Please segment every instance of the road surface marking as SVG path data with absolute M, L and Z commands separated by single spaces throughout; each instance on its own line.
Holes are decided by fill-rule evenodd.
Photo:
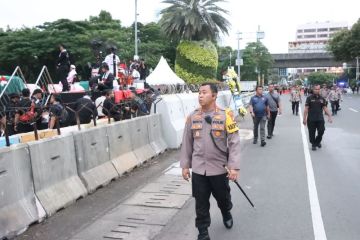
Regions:
M 349 108 L 349 110 L 357 113 L 360 112 L 352 108 Z
M 303 117 L 301 111 L 301 107 L 299 107 L 300 122 L 303 145 L 305 158 L 307 176 L 309 195 L 310 204 L 312 220 L 314 234 L 315 240 L 327 240 L 322 217 L 317 191 L 314 174 L 308 143 L 307 138 L 305 132 L 305 127 L 303 124 Z

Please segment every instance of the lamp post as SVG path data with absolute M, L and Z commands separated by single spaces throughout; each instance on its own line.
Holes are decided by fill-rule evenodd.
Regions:
M 241 74 L 240 69 L 241 64 L 240 51 L 240 41 L 242 38 L 242 34 L 243 33 L 239 32 L 236 34 L 238 35 L 237 38 L 238 42 L 237 55 L 236 64 L 238 67 L 238 75 L 237 80 L 239 83 L 241 79 L 240 72 Z
M 138 17 L 137 8 L 137 0 L 135 0 L 135 20 L 134 24 L 135 32 L 135 54 L 134 58 L 136 56 L 137 58 L 138 54 L 138 36 L 137 21 L 137 15 Z
M 359 57 L 356 57 L 356 65 L 357 63 L 356 68 L 356 81 L 359 81 L 360 79 L 359 80 L 360 75 L 359 62 Z
M 265 35 L 264 31 L 262 31 L 260 30 L 260 26 L 258 26 L 258 29 L 256 33 L 257 42 L 260 42 L 261 39 L 264 39 Z M 263 77 L 260 75 L 260 71 L 258 71 L 258 84 L 262 85 L 263 87 L 264 83 L 264 75 Z

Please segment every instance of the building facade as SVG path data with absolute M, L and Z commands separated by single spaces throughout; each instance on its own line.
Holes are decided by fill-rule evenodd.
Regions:
M 328 21 L 326 22 L 319 22 L 303 24 L 298 26 L 296 30 L 295 41 L 289 42 L 288 47 L 288 52 L 296 54 L 297 53 L 322 53 L 327 52 L 327 46 L 331 38 L 338 32 L 345 29 L 349 29 L 349 26 L 347 22 L 334 22 Z M 335 73 L 337 74 L 343 70 L 329 66 L 328 68 L 316 68 L 294 69 L 290 69 L 289 73 L 296 74 L 294 73 L 300 74 L 307 75 L 312 72 L 321 71 Z

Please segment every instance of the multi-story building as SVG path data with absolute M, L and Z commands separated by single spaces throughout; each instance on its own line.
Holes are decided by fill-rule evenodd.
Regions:
M 288 50 L 289 48 L 289 53 L 306 53 L 327 52 L 326 47 L 328 43 L 331 38 L 335 33 L 344 29 L 348 29 L 349 25 L 345 22 L 333 22 L 327 21 L 329 22 L 321 22 L 309 23 L 302 25 L 298 26 L 296 33 L 296 40 L 289 43 Z
M 326 22 L 319 22 L 303 24 L 298 26 L 296 32 L 295 41 L 289 42 L 288 47 L 289 53 L 323 53 L 327 52 L 327 47 L 329 40 L 333 37 L 336 32 L 349 28 L 348 22 L 334 22 L 328 21 Z M 289 70 L 291 73 L 304 74 L 306 75 L 312 72 L 319 71 L 323 71 L 335 73 L 338 73 L 342 71 L 342 69 L 336 68 L 330 66 L 327 68 L 316 68 L 294 69 Z

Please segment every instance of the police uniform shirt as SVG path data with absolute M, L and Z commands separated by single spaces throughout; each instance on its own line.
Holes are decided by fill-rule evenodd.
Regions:
M 296 90 L 295 90 L 291 92 L 291 102 L 297 102 L 301 101 L 301 95 L 300 91 Z
M 220 175 L 226 173 L 223 165 L 227 165 L 230 169 L 234 169 L 238 170 L 240 167 L 240 137 L 238 133 L 238 128 L 231 111 L 222 109 L 217 107 L 215 111 L 207 112 L 202 112 L 201 109 L 195 110 L 187 119 L 184 131 L 183 139 L 180 156 L 180 166 L 183 168 L 192 168 L 193 172 L 201 175 L 212 176 Z M 210 116 L 212 120 L 211 125 L 205 121 L 205 116 Z M 210 132 L 213 134 L 214 142 L 211 137 Z M 228 150 L 228 157 L 226 153 Z
M 319 95 L 314 94 L 308 97 L 307 97 L 306 101 L 305 106 L 308 107 L 308 121 L 324 121 L 323 110 L 323 109 L 327 104 L 326 105 L 326 101 L 323 97 Z
M 331 102 L 339 100 L 339 97 L 335 90 L 331 90 L 328 96 L 329 101 L 333 101 Z

